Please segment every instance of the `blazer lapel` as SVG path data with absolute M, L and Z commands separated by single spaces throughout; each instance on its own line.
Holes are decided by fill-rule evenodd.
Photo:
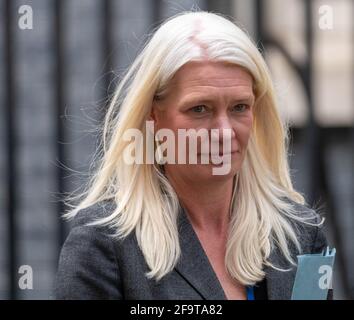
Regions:
M 182 208 L 178 217 L 179 238 L 180 238 L 181 255 L 180 259 L 175 268 L 176 271 L 200 294 L 203 299 L 210 300 L 226 300 L 226 296 L 201 244 L 187 216 L 184 208 Z
M 178 273 L 200 294 L 203 299 L 210 300 L 227 300 L 226 296 L 220 283 L 200 242 L 189 220 L 184 208 L 182 208 L 178 217 L 178 225 L 181 250 L 181 257 L 175 268 Z M 265 266 L 264 270 L 266 274 L 267 290 L 268 300 L 291 300 L 292 289 L 296 273 L 296 267 L 292 267 L 290 271 L 283 271 L 277 270 L 271 267 Z M 283 269 L 288 269 L 291 267 L 284 267 L 286 264 L 278 248 L 275 248 L 270 255 L 269 261 L 276 267 Z
M 296 273 L 296 267 L 292 266 L 284 267 L 284 260 L 278 249 L 275 249 L 271 254 L 269 261 L 276 267 L 287 270 L 291 268 L 291 270 L 287 271 L 280 271 L 268 266 L 266 266 L 264 270 L 266 274 L 267 290 L 268 300 L 291 300 L 291 295 Z

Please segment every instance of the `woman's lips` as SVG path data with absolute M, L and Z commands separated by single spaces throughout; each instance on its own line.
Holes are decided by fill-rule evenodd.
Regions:
M 221 152 L 217 153 L 198 153 L 198 155 L 202 155 L 217 156 L 217 155 L 220 156 L 230 155 L 234 154 L 239 153 L 239 150 L 234 150 L 236 151 L 233 151 L 225 153 Z

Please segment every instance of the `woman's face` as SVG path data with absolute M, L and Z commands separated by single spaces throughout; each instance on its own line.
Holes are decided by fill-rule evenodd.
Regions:
M 250 74 L 241 67 L 221 62 L 201 62 L 189 62 L 179 69 L 169 83 L 166 93 L 161 99 L 153 101 L 152 118 L 155 122 L 155 132 L 160 129 L 165 128 L 172 130 L 175 134 L 176 140 L 176 156 L 178 147 L 177 135 L 178 129 L 207 129 L 210 134 L 212 128 L 220 130 L 220 136 L 218 140 L 221 152 L 219 156 L 223 155 L 223 129 L 228 129 L 231 134 L 231 141 L 230 170 L 226 174 L 220 175 L 213 174 L 213 168 L 221 166 L 223 164 L 200 164 L 200 140 L 198 140 L 198 164 L 165 164 L 165 170 L 168 175 L 195 182 L 203 182 L 212 179 L 231 179 L 241 167 L 246 151 L 253 123 L 253 110 L 255 98 L 253 92 L 253 80 Z

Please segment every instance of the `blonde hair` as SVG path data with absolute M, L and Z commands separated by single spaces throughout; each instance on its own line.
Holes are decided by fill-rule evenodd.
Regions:
M 221 15 L 202 11 L 182 12 L 165 21 L 156 31 L 128 70 L 117 87 L 104 121 L 102 145 L 103 149 L 99 165 L 91 179 L 85 192 L 71 199 L 80 199 L 79 204 L 74 206 L 65 216 L 72 219 L 80 210 L 103 200 L 113 200 L 116 206 L 113 212 L 108 216 L 100 219 L 96 224 L 107 224 L 115 228 L 116 237 L 123 238 L 133 231 L 150 270 L 146 276 L 159 280 L 173 269 L 181 255 L 177 225 L 177 217 L 180 207 L 177 195 L 164 175 L 156 164 L 127 165 L 123 158 L 123 151 L 128 143 L 121 138 L 127 129 L 136 128 L 144 133 L 145 123 L 149 116 L 154 97 L 163 94 L 169 81 L 179 68 L 189 61 L 196 60 L 210 59 L 238 65 L 244 68 L 253 76 L 256 101 L 254 109 L 254 124 L 245 158 L 242 167 L 235 177 L 234 189 L 231 210 L 231 220 L 225 258 L 225 265 L 231 276 L 245 285 L 253 284 L 264 277 L 263 265 L 269 265 L 275 268 L 268 260 L 273 248 L 276 244 L 288 262 L 295 264 L 289 248 L 289 239 L 301 251 L 295 231 L 288 218 L 304 222 L 308 218 L 299 212 L 296 203 L 305 204 L 304 197 L 294 190 L 290 177 L 287 156 L 288 134 L 286 126 L 282 124 L 277 108 L 272 82 L 264 59 L 250 38 L 234 23 Z

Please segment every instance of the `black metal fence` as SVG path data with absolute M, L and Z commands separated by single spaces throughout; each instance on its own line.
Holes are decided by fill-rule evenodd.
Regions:
M 303 152 L 303 164 L 306 168 L 300 168 L 312 173 L 307 182 L 307 199 L 310 204 L 320 200 L 324 202 L 329 222 L 329 228 L 338 253 L 337 270 L 345 298 L 354 298 L 354 277 L 350 277 L 348 260 L 353 254 L 353 245 L 348 245 L 343 237 L 342 222 L 338 221 L 341 208 L 335 193 L 328 162 L 328 149 L 335 144 L 339 143 L 345 146 L 349 155 L 353 155 L 354 137 L 354 127 L 335 127 L 325 128 L 318 125 L 313 112 L 313 72 L 314 46 L 312 1 L 303 0 L 303 7 L 305 11 L 305 35 L 308 58 L 302 65 L 295 62 L 284 46 L 264 30 L 267 23 L 264 12 L 268 0 L 254 0 L 254 13 L 256 24 L 256 40 L 266 49 L 272 47 L 280 52 L 300 78 L 308 102 L 309 118 L 306 127 L 291 129 L 293 149 L 299 146 Z M 6 298 L 14 299 L 19 298 L 18 279 L 19 257 L 19 243 L 18 239 L 20 230 L 18 216 L 20 201 L 19 197 L 21 178 L 19 174 L 18 166 L 20 159 L 18 133 L 19 127 L 17 111 L 18 111 L 16 71 L 16 37 L 18 33 L 15 29 L 17 24 L 18 8 L 22 1 L 2 0 L 1 5 L 3 9 L 1 26 L 4 43 L 4 54 L 1 63 L 4 75 L 3 106 L 4 141 L 5 177 L 4 183 L 6 195 L 5 200 L 6 226 L 7 241 L 5 263 L 6 267 L 7 289 L 2 290 L 8 293 Z M 51 85 L 53 89 L 53 113 L 52 142 L 56 147 L 55 152 L 56 164 L 64 164 L 71 153 L 64 142 L 70 139 L 67 133 L 64 116 L 67 102 L 67 68 L 66 37 L 70 31 L 66 24 L 66 9 L 70 1 L 54 0 L 50 4 L 52 21 L 50 33 L 53 40 L 52 45 L 47 54 L 53 56 L 54 70 Z M 109 94 L 108 89 L 113 79 L 111 71 L 115 68 L 114 55 L 118 46 L 113 31 L 117 11 L 112 9 L 119 1 L 105 0 L 99 2 L 100 11 L 95 14 L 102 16 L 101 43 L 96 44 L 102 47 L 102 60 L 105 90 L 101 91 L 102 97 Z M 60 217 L 65 209 L 61 201 L 56 201 L 56 234 L 52 235 L 57 244 L 56 257 L 67 234 L 67 228 Z M 150 26 L 155 26 L 164 18 L 164 8 L 169 2 L 155 0 L 150 0 L 146 14 L 150 16 Z M 67 178 L 70 173 L 61 165 L 54 165 L 56 189 L 51 191 L 62 195 L 70 189 Z M 232 1 L 213 1 L 207 0 L 196 3 L 202 9 L 206 9 L 231 15 Z M 353 178 L 353 171 L 347 173 L 349 177 Z M 36 6 L 36 1 L 32 1 L 31 5 Z M 54 273 L 56 267 L 51 266 Z

